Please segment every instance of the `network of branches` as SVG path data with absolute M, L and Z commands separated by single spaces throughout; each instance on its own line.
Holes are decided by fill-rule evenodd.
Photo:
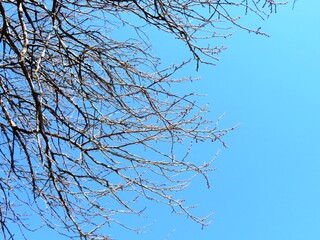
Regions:
M 203 226 L 209 223 L 208 217 L 195 217 L 189 207 L 174 194 L 184 189 L 195 175 L 202 175 L 209 187 L 207 174 L 211 169 L 210 160 L 199 163 L 188 158 L 193 143 L 202 141 L 223 142 L 222 137 L 231 129 L 218 129 L 216 121 L 206 120 L 205 115 L 207 109 L 197 104 L 193 93 L 177 95 L 175 85 L 191 80 L 187 78 L 175 78 L 176 74 L 188 61 L 165 67 L 153 52 L 147 37 L 150 29 L 158 29 L 160 33 L 172 35 L 185 45 L 196 64 L 211 63 L 222 49 L 213 40 L 229 36 L 233 27 L 264 35 L 257 26 L 253 28 L 242 25 L 239 15 L 252 14 L 263 19 L 276 10 L 278 4 L 272 0 L 152 0 L 0 0 L 0 228 L 4 239 L 20 239 L 21 235 L 26 238 L 39 227 L 49 228 L 69 238 L 84 239 L 109 239 L 108 228 L 114 224 L 131 229 L 131 226 L 120 221 L 118 216 L 129 214 L 142 215 L 141 201 L 150 200 L 169 206 L 174 213 L 183 213 Z M 32 221 L 39 217 L 40 226 L 33 226 Z M 130 38 L 125 33 L 121 35 L 121 28 L 130 31 Z

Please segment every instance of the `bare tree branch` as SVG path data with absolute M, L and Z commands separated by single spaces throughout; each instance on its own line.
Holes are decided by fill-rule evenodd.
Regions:
M 122 0 L 56 0 L 52 1 L 34 0 L 0 0 L 1 27 L 0 32 L 0 166 L 0 225 L 4 240 L 17 238 L 10 227 L 17 225 L 22 233 L 37 230 L 29 223 L 34 216 L 41 218 L 44 227 L 50 228 L 69 238 L 86 239 L 110 239 L 105 233 L 108 226 L 115 223 L 127 229 L 138 230 L 120 221 L 118 217 L 124 214 L 141 215 L 144 210 L 136 203 L 146 199 L 168 205 L 176 213 L 183 213 L 204 227 L 211 221 L 207 217 L 196 217 L 185 203 L 174 194 L 186 188 L 195 175 L 202 175 L 209 187 L 208 172 L 212 170 L 211 161 L 198 164 L 188 157 L 194 142 L 207 141 L 219 141 L 223 144 L 223 136 L 232 129 L 220 129 L 215 122 L 204 118 L 208 108 L 196 104 L 194 92 L 179 96 L 174 90 L 177 85 L 193 80 L 189 78 L 176 78 L 176 72 L 184 67 L 190 61 L 164 67 L 160 59 L 153 55 L 148 36 L 149 29 L 159 29 L 164 34 L 170 34 L 183 43 L 197 64 L 204 63 L 213 64 L 224 47 L 212 46 L 209 42 L 232 35 L 232 26 L 261 35 L 266 35 L 260 28 L 244 26 L 241 22 L 241 14 L 252 14 L 263 20 L 279 6 L 284 3 L 267 0 L 245 0 L 237 1 L 215 0 Z M 122 28 L 123 37 L 116 33 Z

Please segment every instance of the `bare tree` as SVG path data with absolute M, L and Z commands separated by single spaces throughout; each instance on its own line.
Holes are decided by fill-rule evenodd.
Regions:
M 160 59 L 154 56 L 148 40 L 148 31 L 157 28 L 164 34 L 169 34 L 183 42 L 197 64 L 212 63 L 223 47 L 212 46 L 212 39 L 224 38 L 230 35 L 232 26 L 258 34 L 266 35 L 258 28 L 250 28 L 241 24 L 241 18 L 237 15 L 251 13 L 263 19 L 276 10 L 278 4 L 272 0 L 242 0 L 236 1 L 216 0 L 54 0 L 0 0 L 1 27 L 0 98 L 0 166 L 0 225 L 4 239 L 15 239 L 12 227 L 18 227 L 22 232 L 35 231 L 30 222 L 36 215 L 42 219 L 43 225 L 71 238 L 92 239 L 108 239 L 107 225 L 118 224 L 126 228 L 131 228 L 118 219 L 119 214 L 140 214 L 144 211 L 135 204 L 146 199 L 170 206 L 175 213 L 183 213 L 203 226 L 208 225 L 208 217 L 199 218 L 190 213 L 190 206 L 185 206 L 175 193 L 184 189 L 196 174 L 203 175 L 208 185 L 207 173 L 211 170 L 210 161 L 199 164 L 189 160 L 188 155 L 194 141 L 219 141 L 223 143 L 222 137 L 231 129 L 218 129 L 216 123 L 205 118 L 206 108 L 195 104 L 193 93 L 183 95 L 175 94 L 175 85 L 191 80 L 187 78 L 176 78 L 174 74 L 188 62 L 164 67 Z

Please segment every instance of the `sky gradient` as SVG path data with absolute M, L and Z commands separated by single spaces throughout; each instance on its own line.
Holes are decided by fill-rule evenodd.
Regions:
M 169 208 L 154 204 L 149 206 L 146 211 L 147 218 L 141 220 L 142 224 L 150 225 L 145 230 L 145 234 L 138 235 L 115 226 L 111 228 L 112 238 L 126 240 L 301 240 L 320 240 L 320 143 L 319 139 L 320 129 L 320 45 L 319 16 L 320 1 L 298 0 L 293 11 L 292 3 L 278 8 L 278 13 L 265 21 L 253 25 L 262 25 L 264 30 L 272 37 L 263 37 L 240 30 L 222 43 L 229 48 L 219 56 L 220 60 L 214 67 L 202 65 L 197 73 L 192 66 L 179 74 L 200 76 L 203 80 L 182 87 L 181 91 L 190 89 L 207 95 L 199 100 L 210 105 L 211 111 L 207 117 L 215 119 L 224 113 L 220 126 L 225 128 L 238 125 L 237 129 L 229 133 L 225 139 L 229 148 L 221 150 L 213 165 L 216 169 L 210 176 L 212 186 L 208 190 L 203 179 L 197 177 L 188 190 L 180 194 L 181 198 L 189 200 L 190 204 L 200 204 L 195 213 L 201 216 L 213 212 L 211 225 L 201 230 L 200 226 L 184 216 L 178 216 L 171 213 Z M 195 146 L 191 157 L 205 161 L 221 147 L 216 144 L 206 143 Z M 45 230 L 41 230 L 33 235 L 33 239 L 64 239 Z M 186 48 L 181 49 L 172 49 L 172 54 L 165 61 L 174 61 L 177 56 L 184 58 Z M 163 39 L 154 39 L 153 44 L 155 49 L 160 52 L 168 46 Z M 249 17 L 245 21 L 250 24 L 255 20 Z
M 209 102 L 212 110 L 211 117 L 226 113 L 221 123 L 222 128 L 240 124 L 237 129 L 227 136 L 228 149 L 222 149 L 214 164 L 217 169 L 210 177 L 213 186 L 207 191 L 201 179 L 195 181 L 187 192 L 182 194 L 192 202 L 201 204 L 196 212 L 203 214 L 213 211 L 212 224 L 203 230 L 189 219 L 171 214 L 169 208 L 155 208 L 149 219 L 157 220 L 147 231 L 146 235 L 138 235 L 134 238 L 128 235 L 126 239 L 181 240 L 283 240 L 320 239 L 320 144 L 319 140 L 320 126 L 320 73 L 320 33 L 319 29 L 320 19 L 319 11 L 320 5 L 319 1 L 299 0 L 292 11 L 292 2 L 286 6 L 278 8 L 278 13 L 261 23 L 264 29 L 271 37 L 262 37 L 239 30 L 223 44 L 230 48 L 220 55 L 220 60 L 215 67 L 209 66 L 201 66 L 198 74 L 203 79 L 192 86 L 196 91 L 207 94 L 205 101 Z M 195 156 L 200 158 L 216 148 L 209 144 L 195 149 Z M 253 20 L 248 18 L 248 23 Z

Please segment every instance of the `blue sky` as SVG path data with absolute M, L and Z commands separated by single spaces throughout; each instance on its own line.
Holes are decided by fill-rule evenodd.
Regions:
M 193 68 L 187 69 L 180 74 L 194 74 L 202 77 L 201 81 L 184 87 L 207 95 L 199 101 L 209 102 L 212 111 L 208 117 L 217 118 L 220 114 L 226 113 L 221 122 L 221 127 L 231 127 L 239 124 L 238 128 L 225 138 L 229 148 L 222 149 L 214 164 L 216 170 L 210 176 L 212 186 L 208 191 L 202 178 L 196 179 L 187 191 L 181 193 L 182 198 L 187 198 L 192 203 L 199 203 L 199 207 L 194 212 L 201 216 L 213 212 L 211 225 L 203 229 L 185 216 L 178 216 L 171 214 L 170 209 L 156 204 L 150 205 L 146 212 L 148 217 L 141 220 L 142 223 L 151 224 L 143 235 L 138 235 L 114 226 L 111 230 L 114 238 L 126 240 L 271 240 L 307 240 L 320 239 L 320 143 L 319 139 L 320 129 L 320 45 L 319 16 L 320 2 L 313 0 L 298 0 L 293 11 L 291 2 L 287 6 L 278 8 L 278 13 L 270 17 L 267 21 L 258 23 L 271 37 L 262 37 L 239 30 L 222 44 L 230 48 L 220 55 L 220 60 L 215 67 L 202 65 L 197 73 Z M 192 156 L 204 160 L 217 151 L 218 145 L 204 144 L 196 146 Z M 164 40 L 153 41 L 155 49 L 167 48 Z M 33 239 L 42 239 L 46 231 L 40 231 Z M 249 17 L 246 21 L 250 24 L 256 20 Z M 63 239 L 53 235 L 51 239 Z M 169 62 L 173 55 L 167 58 Z
M 211 174 L 212 188 L 206 189 L 202 180 L 198 178 L 183 195 L 189 198 L 191 202 L 200 204 L 196 212 L 200 214 L 214 212 L 211 225 L 203 230 L 189 219 L 183 216 L 174 216 L 169 209 L 159 206 L 150 211 L 149 220 L 157 220 L 144 235 L 128 235 L 124 232 L 118 233 L 124 239 L 178 240 L 182 239 L 195 240 L 271 240 L 320 239 L 320 143 L 319 139 L 320 127 L 320 85 L 319 81 L 320 61 L 319 1 L 298 0 L 293 11 L 292 2 L 287 6 L 278 8 L 278 13 L 260 24 L 271 37 L 266 38 L 238 30 L 234 35 L 223 44 L 230 48 L 222 54 L 216 66 L 202 66 L 197 74 L 203 79 L 192 86 L 196 91 L 207 94 L 203 101 L 209 102 L 212 110 L 210 117 L 215 117 L 222 113 L 226 113 L 221 123 L 221 127 L 229 127 L 240 123 L 239 127 L 227 136 L 228 149 L 223 149 L 214 164 L 217 170 Z M 207 145 L 196 146 L 194 156 L 207 158 L 209 152 L 216 151 L 215 146 Z M 248 23 L 255 20 L 248 18 Z

